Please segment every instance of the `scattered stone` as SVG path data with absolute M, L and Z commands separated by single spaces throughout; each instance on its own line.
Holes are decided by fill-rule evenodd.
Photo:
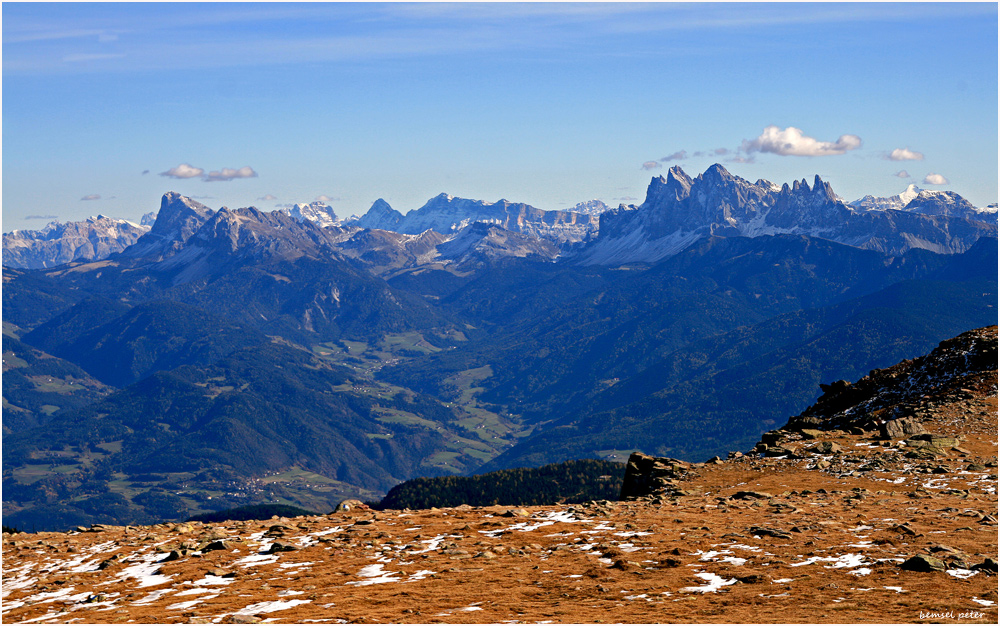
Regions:
M 746 531 L 751 534 L 758 536 L 768 536 L 783 539 L 790 539 L 792 535 L 787 532 L 776 529 L 757 526 L 752 526 Z
M 767 492 L 759 491 L 739 491 L 731 496 L 732 499 L 743 500 L 751 500 L 770 499 L 774 497 L 773 495 Z
M 804 428 L 800 430 L 803 439 L 808 440 L 812 440 L 821 438 L 825 435 L 824 431 L 816 429 Z
M 119 562 L 119 555 L 115 554 L 101 562 L 98 566 L 98 570 L 104 570 L 113 565 Z
M 766 583 L 770 582 L 770 577 L 766 575 L 762 574 L 752 574 L 736 578 L 740 583 L 747 584 L 759 584 Z
M 822 441 L 810 447 L 808 451 L 813 454 L 820 454 L 825 455 L 841 453 L 844 449 L 837 443 L 828 441 Z
M 199 548 L 202 553 L 218 550 L 224 550 L 228 551 L 232 549 L 230 542 L 225 540 L 214 540 Z
M 794 451 L 788 448 L 780 446 L 770 446 L 765 452 L 765 457 L 771 458 L 778 457 L 790 457 L 794 456 Z
M 236 572 L 222 568 L 211 568 L 206 571 L 206 574 L 226 578 L 232 578 L 236 576 Z
M 976 565 L 971 569 L 979 571 L 984 571 L 996 573 L 998 572 L 998 563 L 996 559 L 991 558 L 987 558 L 981 563 Z
M 296 551 L 300 549 L 298 546 L 285 542 L 275 541 L 268 549 L 266 552 L 268 554 L 272 554 L 280 552 L 285 552 Z
M 188 555 L 190 551 L 187 549 L 179 549 L 170 551 L 167 556 L 162 559 L 161 558 L 161 562 L 169 562 L 181 559 L 183 557 Z

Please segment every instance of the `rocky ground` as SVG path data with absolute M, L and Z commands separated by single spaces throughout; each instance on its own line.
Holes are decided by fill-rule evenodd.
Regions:
M 321 516 L 253 522 L 164 524 L 148 527 L 94 527 L 73 532 L 3 535 L 3 622 L 8 623 L 437 623 L 892 622 L 997 623 L 997 411 L 996 328 L 984 332 L 993 346 L 993 371 L 962 371 L 915 385 L 913 372 L 927 363 L 911 362 L 887 378 L 911 390 L 892 402 L 912 433 L 886 438 L 884 409 L 868 392 L 830 404 L 842 388 L 818 403 L 784 429 L 767 433 L 755 453 L 700 464 L 658 463 L 666 477 L 653 493 L 631 501 L 511 509 L 500 507 L 389 511 L 352 510 Z

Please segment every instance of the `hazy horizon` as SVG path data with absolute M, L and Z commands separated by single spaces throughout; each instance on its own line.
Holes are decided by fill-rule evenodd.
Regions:
M 678 3 L 546 4 L 197 4 L 3 3 L 4 162 L 3 231 L 40 228 L 53 219 L 72 221 L 98 214 L 137 220 L 172 189 L 210 206 L 273 208 L 325 199 L 340 217 L 363 213 L 380 196 L 401 213 L 418 208 L 440 192 L 493 202 L 502 198 L 553 211 L 598 198 L 610 205 L 642 202 L 649 179 L 678 164 L 693 177 L 717 161 L 739 177 L 784 183 L 820 174 L 844 200 L 899 194 L 910 182 L 927 189 L 954 190 L 978 207 L 997 202 L 997 4 L 987 3 L 682 4 Z

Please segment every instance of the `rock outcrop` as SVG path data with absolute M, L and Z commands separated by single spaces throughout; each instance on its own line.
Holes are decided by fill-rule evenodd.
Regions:
M 620 496 L 620 500 L 630 500 L 653 495 L 671 495 L 676 489 L 676 481 L 687 473 L 688 463 L 679 460 L 663 457 L 654 457 L 638 452 L 633 452 L 628 460 Z

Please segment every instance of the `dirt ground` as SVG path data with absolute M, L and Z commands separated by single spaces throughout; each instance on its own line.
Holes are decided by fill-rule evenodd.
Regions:
M 880 442 L 869 434 L 825 433 L 822 438 L 842 448 L 827 455 L 804 454 L 799 458 L 744 458 L 694 465 L 681 482 L 682 495 L 640 500 L 526 508 L 496 507 L 373 512 L 365 510 L 258 522 L 163 524 L 150 527 L 100 527 L 77 532 L 3 535 L 3 623 L 672 623 L 997 623 L 996 558 L 997 554 L 997 405 L 994 381 L 966 398 L 935 405 L 924 425 L 934 433 L 963 437 L 958 447 L 931 460 L 906 458 L 899 442 Z M 945 571 L 912 572 L 901 565 L 919 553 L 939 558 Z M 803 440 L 782 444 L 800 450 L 818 442 Z

